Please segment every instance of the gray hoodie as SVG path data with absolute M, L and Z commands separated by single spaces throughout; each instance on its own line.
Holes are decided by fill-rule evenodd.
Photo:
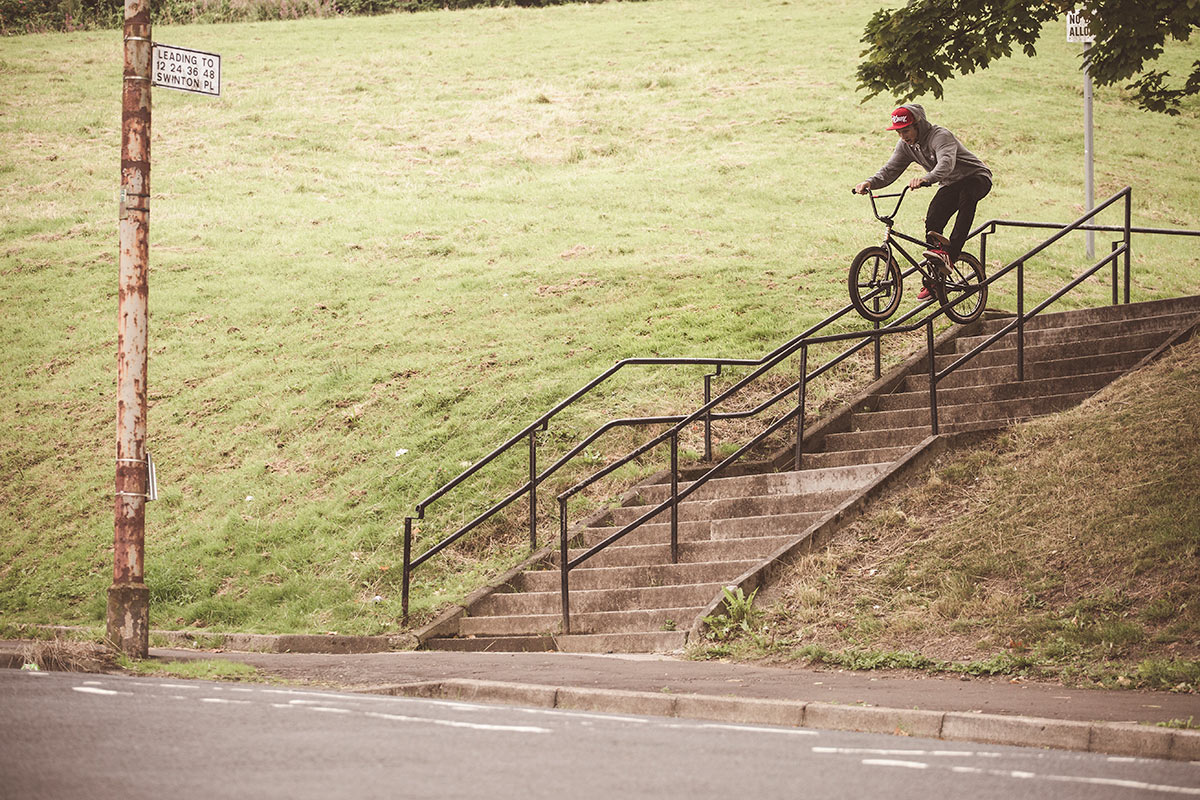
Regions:
M 966 149 L 949 130 L 931 123 L 927 120 L 923 107 L 918 104 L 904 104 L 913 113 L 918 134 L 917 143 L 911 146 L 902 140 L 898 141 L 893 154 L 887 162 L 869 181 L 871 189 L 883 188 L 894 182 L 914 160 L 928 172 L 922 178 L 929 183 L 951 184 L 975 175 L 984 175 L 991 181 L 992 174 L 983 161 Z

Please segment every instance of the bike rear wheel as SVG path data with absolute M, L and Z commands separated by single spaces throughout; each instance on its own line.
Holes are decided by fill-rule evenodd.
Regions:
M 942 304 L 955 303 L 946 307 L 947 317 L 960 324 L 966 324 L 974 321 L 981 315 L 986 305 L 988 287 L 984 282 L 986 278 L 983 266 L 975 256 L 965 252 L 960 254 L 954 264 L 951 275 L 936 284 L 935 291 L 938 299 Z
M 851 302 L 860 315 L 871 321 L 882 321 L 893 315 L 901 302 L 902 286 L 901 270 L 895 260 L 887 250 L 881 247 L 869 247 L 860 252 L 853 260 L 848 274 L 848 285 Z

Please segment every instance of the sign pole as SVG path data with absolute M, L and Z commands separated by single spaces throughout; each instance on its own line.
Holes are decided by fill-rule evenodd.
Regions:
M 152 44 L 149 0 L 125 0 L 122 106 L 121 185 L 119 220 L 119 271 L 117 339 L 118 371 L 113 585 L 108 589 L 107 636 L 111 644 L 130 657 L 145 658 L 148 654 L 149 628 L 149 592 L 144 582 L 144 539 L 145 507 L 149 492 L 149 465 L 146 445 L 147 415 L 149 194 L 151 123 L 151 74 Z
M 1094 161 L 1093 138 L 1093 86 L 1088 65 L 1088 52 L 1090 48 L 1090 42 L 1084 42 L 1083 57 L 1084 126 L 1085 126 L 1084 150 L 1085 160 L 1085 187 L 1086 209 L 1089 213 L 1095 207 L 1094 194 Z M 1095 232 L 1089 229 L 1086 233 L 1087 255 L 1089 259 L 1095 259 Z M 1095 224 L 1094 218 L 1089 224 Z

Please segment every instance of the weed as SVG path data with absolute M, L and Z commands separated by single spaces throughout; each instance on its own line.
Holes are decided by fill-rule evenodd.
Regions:
M 703 622 L 709 629 L 707 635 L 710 639 L 717 641 L 725 641 L 738 636 L 753 633 L 756 624 L 761 617 L 761 613 L 753 605 L 758 590 L 756 589 L 747 596 L 741 587 L 723 587 L 725 611 L 704 617 Z

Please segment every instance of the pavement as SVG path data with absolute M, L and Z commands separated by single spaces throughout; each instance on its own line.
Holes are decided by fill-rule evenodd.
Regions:
M 1005 677 L 935 677 L 920 673 L 847 671 L 713 661 L 692 661 L 668 655 L 406 651 L 384 652 L 243 652 L 152 647 L 151 658 L 169 661 L 223 659 L 250 664 L 268 679 L 341 690 L 541 707 L 856 731 L 1019 746 L 1042 747 L 1140 757 L 1200 762 L 1200 730 L 1171 727 L 1163 723 L 1200 724 L 1200 694 L 1078 688 Z M 0 640 L 0 667 L 20 668 L 23 643 Z

